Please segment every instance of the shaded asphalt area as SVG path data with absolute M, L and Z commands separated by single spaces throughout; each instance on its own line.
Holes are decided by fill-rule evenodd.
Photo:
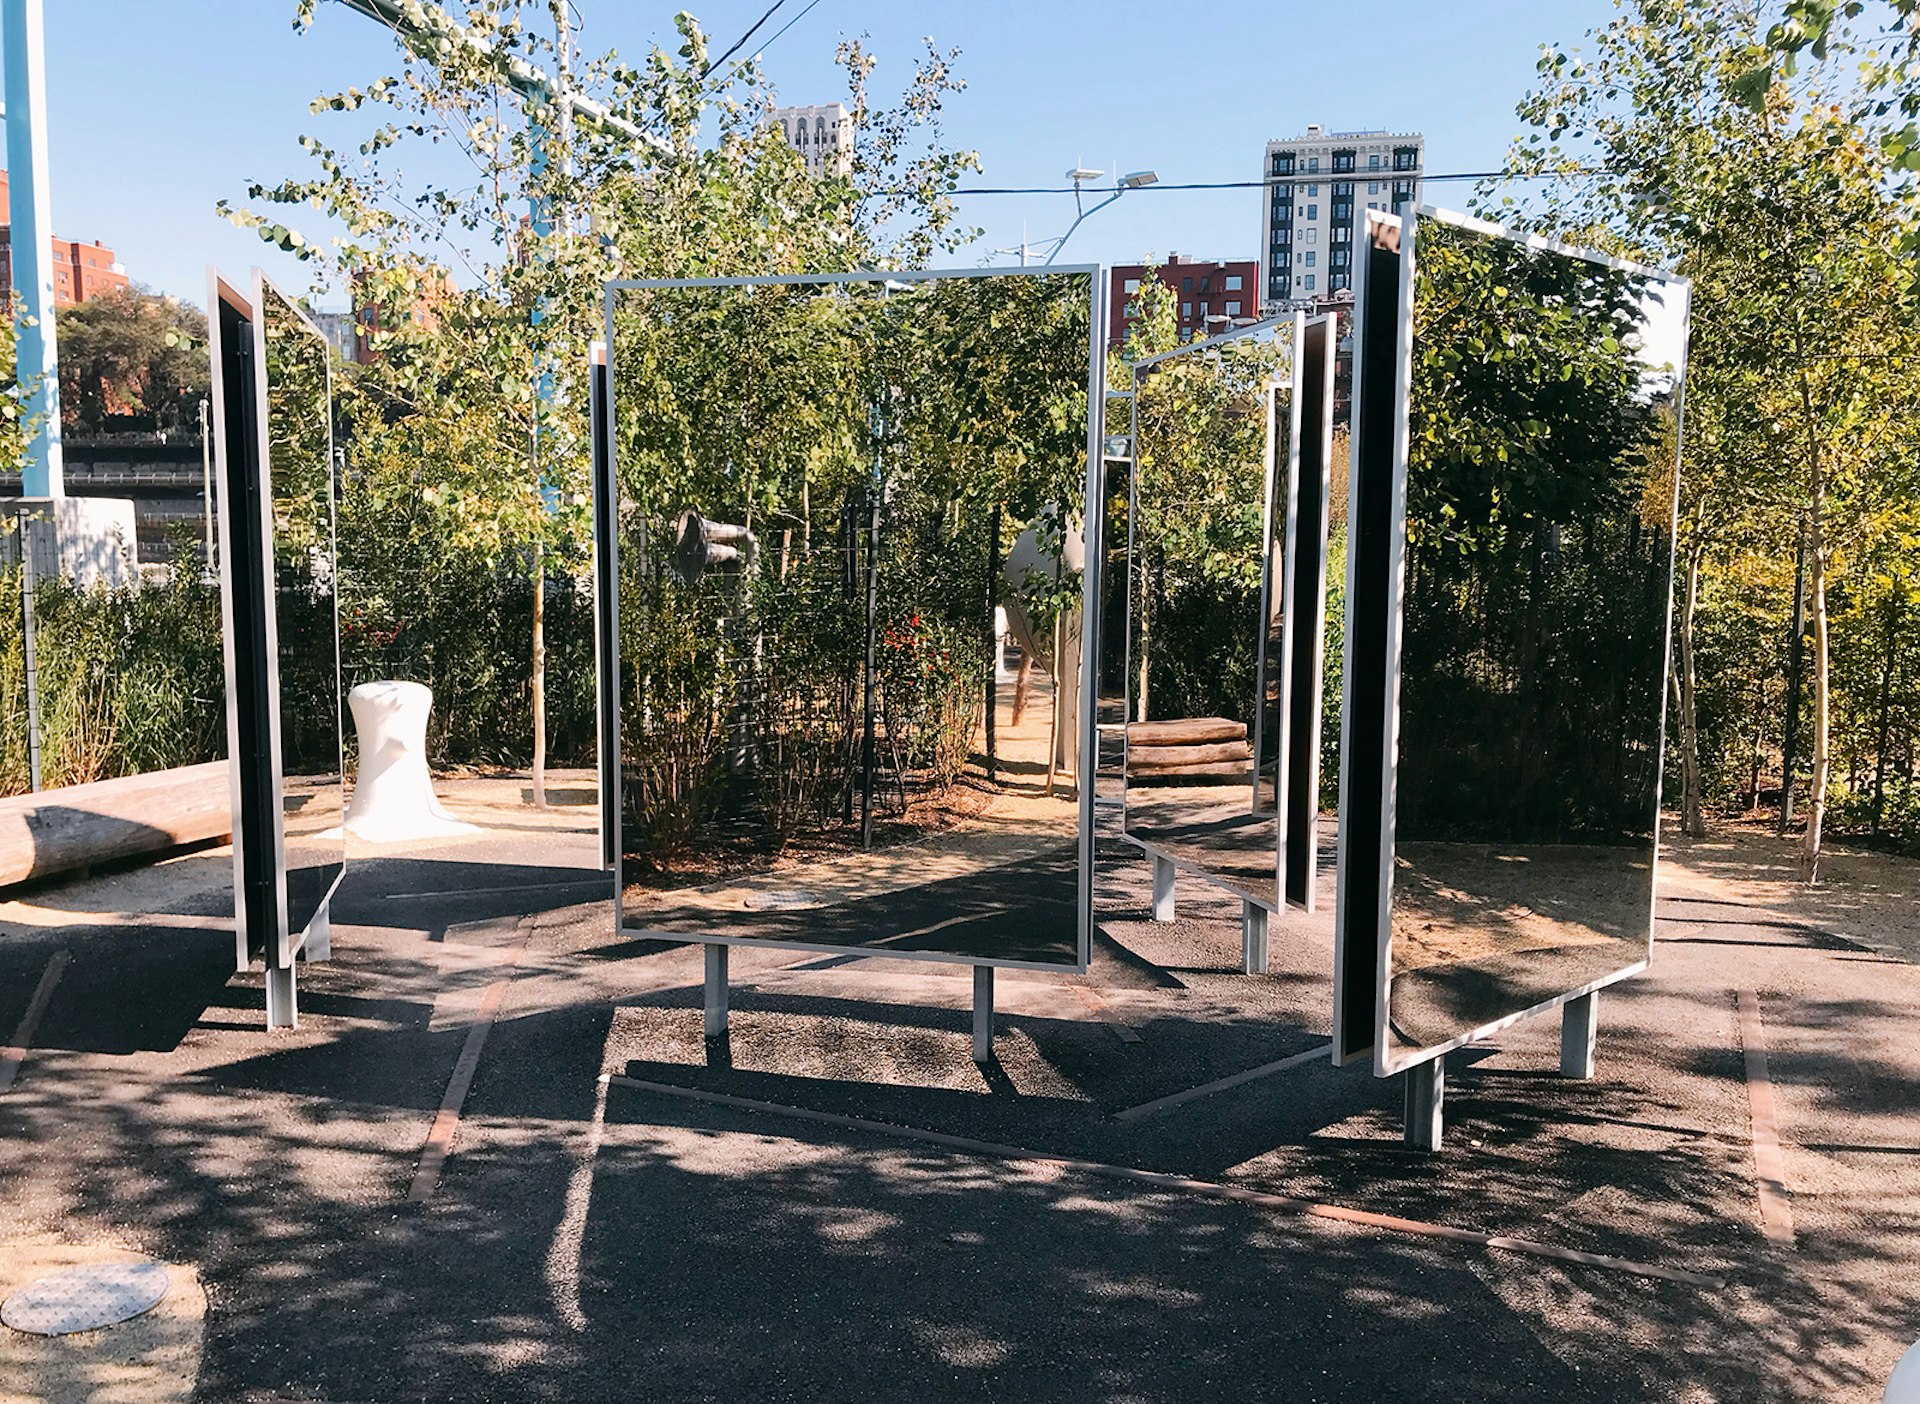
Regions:
M 1308 1057 L 1328 1036 L 1330 917 L 1275 917 L 1269 976 L 1239 975 L 1238 903 L 1183 878 L 1179 921 L 1148 922 L 1147 866 L 1127 849 L 1103 849 L 1094 968 L 1086 978 L 1002 971 L 997 1067 L 972 1065 L 965 968 L 737 948 L 730 1038 L 702 1041 L 699 950 L 616 937 L 590 830 L 533 826 L 353 865 L 335 907 L 333 961 L 302 970 L 300 1028 L 268 1036 L 259 975 L 234 977 L 219 891 L 177 884 L 157 911 L 74 890 L 34 899 L 94 915 L 50 924 L 0 918 L 0 1039 L 18 1026 L 54 957 L 67 953 L 13 1087 L 0 1096 L 0 1257 L 51 1241 L 132 1248 L 195 1269 L 208 1301 L 191 1398 L 210 1401 L 1009 1399 L 1871 1400 L 1920 1324 L 1913 1287 L 1920 1258 L 1920 971 L 1895 941 L 1867 942 L 1720 881 L 1726 855 L 1680 847 L 1667 857 L 1653 971 L 1602 995 L 1599 1075 L 1585 1084 L 1557 1078 L 1558 1021 L 1526 1023 L 1449 1059 L 1446 1150 L 1430 1160 L 1400 1149 L 1398 1084 Z M 1762 1224 L 1744 989 L 1753 996 L 1784 1168 L 1788 1236 Z M 446 1161 L 419 1199 L 422 1155 L 462 1061 L 472 1074 Z M 1282 1069 L 1138 1116 L 1118 1114 L 1269 1063 Z M 1413 1220 L 1402 1229 L 1302 1214 L 1302 1201 Z M 1505 1238 L 1603 1256 L 1599 1265 L 1543 1256 Z M 0 1379 L 0 1398 L 35 1398 L 32 1379 Z M 1495 1244 L 1408 1230 L 1474 1230 Z

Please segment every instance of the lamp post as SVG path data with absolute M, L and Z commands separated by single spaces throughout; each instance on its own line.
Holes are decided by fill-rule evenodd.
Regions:
M 22 410 L 30 435 L 23 467 L 23 497 L 64 497 L 51 239 L 48 144 L 46 131 L 43 0 L 5 0 L 0 12 L 0 42 L 3 46 L 13 281 L 19 302 L 13 309 L 17 331 L 16 381 L 24 390 Z
M 1098 179 L 1104 172 L 1077 168 L 1066 173 L 1074 183 L 1077 215 L 1073 223 L 1065 233 L 1057 239 L 1045 262 L 1051 264 L 1077 229 L 1088 217 L 1118 200 L 1129 191 L 1158 183 L 1157 173 L 1151 170 L 1133 172 L 1119 178 L 1108 197 L 1089 208 L 1082 206 L 1082 183 Z
M 1083 187 L 1101 178 L 1105 173 L 1099 170 L 1077 167 L 1065 173 L 1066 178 L 1073 182 L 1076 204 L 1076 218 L 1065 233 L 1050 241 L 1051 247 L 1041 266 L 1052 264 L 1073 234 L 1088 217 L 1116 201 L 1129 191 L 1156 184 L 1159 178 L 1156 172 L 1149 170 L 1133 172 L 1119 178 L 1106 198 L 1091 207 L 1084 206 Z M 1030 254 L 1038 251 L 1024 239 L 1017 248 L 995 249 L 994 253 L 1018 253 L 1021 267 L 1029 264 Z

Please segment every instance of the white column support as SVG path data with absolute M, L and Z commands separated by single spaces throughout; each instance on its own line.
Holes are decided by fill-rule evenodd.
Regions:
M 1444 1087 L 1444 1057 L 1436 1057 L 1412 1067 L 1404 1075 L 1404 1141 L 1410 1149 L 1430 1154 L 1439 1152 L 1442 1143 Z
M 976 964 L 973 968 L 973 1060 L 983 1067 L 993 1062 L 994 1012 L 994 966 Z
M 1594 1076 L 1598 990 L 1565 1002 L 1562 1006 L 1560 1072 L 1563 1077 L 1576 1080 L 1588 1080 Z
M 15 302 L 17 384 L 21 387 L 22 417 L 31 427 L 23 469 L 23 497 L 64 497 L 53 278 L 48 145 L 46 122 L 43 0 L 0 0 L 0 44 L 3 48 L 12 268 Z
M 729 1004 L 728 959 L 730 948 L 725 944 L 709 943 L 704 946 L 705 973 L 704 992 L 704 1033 L 707 1040 L 723 1039 L 729 1031 Z
M 267 1026 L 269 1030 L 297 1027 L 296 979 L 296 966 L 277 967 L 269 965 L 266 971 Z
M 1270 913 L 1266 907 L 1251 901 L 1244 901 L 1242 924 L 1243 948 L 1243 974 L 1265 974 L 1268 969 L 1268 934 Z
M 330 932 L 330 908 L 324 904 L 312 919 L 300 953 L 303 958 L 309 961 L 328 961 L 331 955 Z
M 1152 919 L 1157 922 L 1169 922 L 1175 919 L 1175 887 L 1176 869 L 1171 861 L 1158 855 L 1152 855 Z

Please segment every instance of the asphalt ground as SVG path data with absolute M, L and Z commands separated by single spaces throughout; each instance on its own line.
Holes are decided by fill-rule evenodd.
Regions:
M 1912 945 L 1860 943 L 1789 907 L 1731 894 L 1708 862 L 1668 853 L 1653 970 L 1602 995 L 1598 1076 L 1587 1083 L 1557 1077 L 1558 1021 L 1524 1023 L 1447 1060 L 1447 1144 L 1431 1159 L 1401 1149 L 1398 1083 L 1327 1064 L 1331 917 L 1275 916 L 1269 975 L 1239 975 L 1239 901 L 1183 876 L 1176 922 L 1148 921 L 1148 866 L 1129 848 L 1102 846 L 1094 965 L 1087 977 L 1000 971 L 996 1066 L 972 1064 L 966 968 L 736 947 L 730 1037 L 703 1041 L 699 950 L 617 937 L 586 811 L 352 865 L 336 902 L 332 961 L 302 968 L 298 1029 L 267 1034 L 260 975 L 234 976 L 216 853 L 143 905 L 130 874 L 36 895 L 52 909 L 92 914 L 48 925 L 0 917 L 0 1040 L 43 992 L 30 1051 L 0 1103 L 0 1260 L 52 1243 L 134 1249 L 193 1269 L 207 1299 L 192 1397 L 204 1401 L 1029 1399 L 1870 1401 L 1920 1326 L 1920 1045 Z M 1755 1135 L 1771 1101 L 1783 1185 L 1763 1199 Z M 464 1067 L 471 1082 L 450 1126 L 447 1091 Z M 1207 1096 L 1183 1092 L 1279 1064 Z M 449 1153 L 422 1170 L 436 1125 Z

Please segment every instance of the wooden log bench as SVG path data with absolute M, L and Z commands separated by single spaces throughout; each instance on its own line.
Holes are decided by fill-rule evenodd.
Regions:
M 0 887 L 211 841 L 223 841 L 231 837 L 228 762 L 222 761 L 0 798 Z
M 1128 743 L 1127 773 L 1130 781 L 1164 781 L 1187 783 L 1245 783 L 1251 780 L 1252 757 L 1247 725 L 1225 718 L 1189 718 L 1131 723 L 1126 728 Z

